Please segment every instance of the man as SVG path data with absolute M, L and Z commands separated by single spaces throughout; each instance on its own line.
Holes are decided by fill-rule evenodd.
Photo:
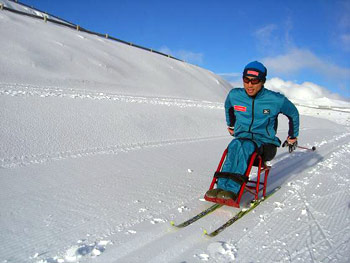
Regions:
M 248 161 L 253 152 L 256 151 L 261 155 L 264 161 L 269 161 L 273 159 L 276 154 L 277 149 L 282 143 L 276 136 L 279 112 L 285 115 L 289 118 L 289 127 L 288 136 L 283 146 L 288 145 L 290 153 L 297 147 L 297 138 L 299 131 L 299 114 L 297 109 L 294 104 L 287 99 L 284 95 L 267 89 L 264 86 L 267 74 L 267 69 L 262 63 L 255 61 L 250 63 L 244 68 L 243 75 L 243 80 L 244 88 L 235 88 L 230 91 L 225 102 L 225 107 L 226 119 L 229 133 L 236 138 L 229 144 L 227 156 L 217 182 L 217 188 L 207 191 L 206 196 L 210 198 L 232 199 L 236 199 L 244 180 L 242 180 L 248 165 Z

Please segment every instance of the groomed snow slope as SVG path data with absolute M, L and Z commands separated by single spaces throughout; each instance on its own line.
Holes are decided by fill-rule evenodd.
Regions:
M 350 262 L 350 207 L 349 170 L 350 146 L 349 113 L 300 107 L 301 111 L 321 118 L 303 115 L 301 121 L 300 145 L 317 146 L 317 152 L 297 151 L 289 155 L 283 148 L 271 163 L 273 167 L 269 181 L 269 190 L 281 185 L 282 189 L 251 213 L 216 237 L 209 239 L 202 235 L 203 228 L 213 230 L 236 213 L 237 209 L 228 207 L 222 208 L 185 229 L 173 230 L 169 223 L 170 219 L 180 222 L 210 205 L 200 200 L 210 184 L 211 178 L 223 151 L 232 138 L 227 134 L 222 105 L 230 86 L 216 75 L 201 68 L 107 40 L 0 10 L 0 44 L 2 51 L 0 70 L 2 78 L 0 82 L 0 244 L 0 262 L 234 262 Z M 279 138 L 285 138 L 288 126 L 286 118 L 280 117 Z

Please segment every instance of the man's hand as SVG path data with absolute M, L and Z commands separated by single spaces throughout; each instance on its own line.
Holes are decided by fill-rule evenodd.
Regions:
M 284 147 L 288 146 L 289 148 L 289 153 L 293 152 L 297 147 L 298 143 L 297 142 L 297 138 L 292 138 L 288 136 L 284 143 L 283 143 L 282 147 Z
M 234 136 L 234 127 L 229 127 L 227 128 L 231 136 Z

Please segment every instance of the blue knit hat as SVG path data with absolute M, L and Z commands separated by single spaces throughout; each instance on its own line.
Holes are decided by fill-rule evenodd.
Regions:
M 267 70 L 265 66 L 261 63 L 257 61 L 253 61 L 246 65 L 243 72 L 243 77 L 248 76 L 255 77 L 265 82 L 267 74 Z

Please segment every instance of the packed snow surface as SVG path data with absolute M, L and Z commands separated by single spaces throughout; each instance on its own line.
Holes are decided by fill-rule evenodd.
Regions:
M 237 213 L 237 208 L 223 207 L 184 229 L 176 230 L 170 225 L 169 221 L 181 222 L 211 205 L 201 200 L 209 185 L 222 153 L 231 139 L 226 129 L 223 106 L 230 85 L 215 74 L 204 69 L 139 49 L 42 21 L 0 10 L 1 57 L 0 62 L 0 123 L 0 262 L 60 263 L 67 262 L 302 262 L 350 262 L 350 144 L 349 113 L 342 104 L 342 109 L 326 108 L 297 104 L 302 115 L 299 144 L 308 147 L 317 146 L 316 152 L 298 150 L 290 154 L 282 147 L 273 161 L 267 190 L 280 186 L 280 190 L 250 213 L 214 238 L 203 237 L 203 229 L 213 230 Z M 284 141 L 288 128 L 287 118 L 281 116 L 279 122 L 279 137 Z M 248 205 L 250 196 L 246 194 L 243 199 L 242 208 Z

